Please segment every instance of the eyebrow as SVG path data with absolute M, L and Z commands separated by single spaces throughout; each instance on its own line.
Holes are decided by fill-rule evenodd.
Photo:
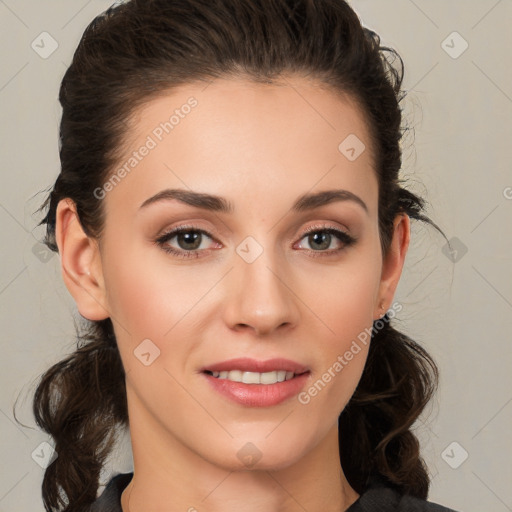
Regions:
M 229 201 L 223 197 L 181 189 L 165 189 L 147 199 L 141 204 L 140 209 L 161 201 L 177 200 L 188 205 L 210 211 L 230 214 L 234 212 L 234 205 Z M 368 208 L 364 201 L 357 195 L 347 190 L 339 189 L 334 189 L 315 193 L 307 193 L 299 197 L 292 206 L 292 211 L 297 212 L 302 212 L 307 211 L 338 201 L 350 201 L 355 203 L 362 207 L 367 214 Z

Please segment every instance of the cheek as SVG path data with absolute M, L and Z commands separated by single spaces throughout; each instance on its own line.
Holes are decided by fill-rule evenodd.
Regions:
M 334 421 L 350 399 L 361 377 L 368 353 L 373 323 L 373 315 L 380 282 L 381 265 L 378 250 L 361 251 L 358 258 L 347 260 L 347 265 L 340 265 L 336 272 L 331 271 L 320 279 L 314 281 L 322 286 L 324 293 L 318 293 L 315 297 L 313 311 L 322 322 L 315 321 L 321 330 L 317 332 L 318 354 L 318 364 L 310 386 L 300 398 L 299 402 L 315 409 L 320 417 L 324 415 L 321 411 L 329 410 L 334 415 L 330 418 Z
M 346 332 L 348 327 L 371 323 L 375 299 L 379 286 L 379 282 L 377 274 L 373 269 L 366 267 L 362 269 L 348 269 L 337 274 L 333 273 L 326 282 L 325 293 L 315 295 L 315 307 L 324 311 L 329 317 L 335 331 Z
M 211 286 L 210 280 L 205 279 L 205 272 L 198 272 L 192 268 L 179 265 L 172 265 L 166 260 L 167 256 L 155 248 L 141 247 L 135 245 L 123 248 L 117 247 L 105 252 L 106 264 L 104 268 L 105 282 L 108 295 L 108 304 L 114 320 L 133 336 L 161 339 L 178 322 L 185 317 Z
M 312 309 L 325 323 L 325 332 L 331 334 L 336 343 L 345 343 L 367 327 L 372 325 L 375 305 L 378 296 L 382 266 L 379 251 L 375 249 L 375 243 L 370 243 L 371 247 L 361 247 L 352 253 L 336 267 L 331 267 L 315 273 L 315 293 L 309 292 L 309 301 L 313 305 Z M 311 275 L 315 271 L 311 270 Z
M 175 403 L 182 407 L 189 405 L 180 387 L 172 377 L 175 373 L 180 382 L 182 378 L 177 375 L 175 366 L 182 370 L 181 366 L 188 358 L 188 354 L 193 351 L 197 342 L 187 328 L 194 311 L 194 306 L 207 291 L 206 285 L 197 274 L 184 270 L 184 267 L 167 265 L 164 258 L 154 250 L 140 249 L 133 247 L 123 249 L 119 247 L 106 256 L 108 263 L 104 269 L 109 304 L 119 349 L 127 378 L 127 384 L 151 410 L 155 418 L 163 413 L 159 411 L 164 390 L 169 403 Z

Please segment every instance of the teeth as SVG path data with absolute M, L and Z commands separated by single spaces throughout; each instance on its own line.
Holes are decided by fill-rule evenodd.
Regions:
M 284 370 L 274 371 L 262 373 L 254 372 L 243 372 L 239 370 L 232 370 L 230 371 L 225 371 L 217 372 L 219 371 L 210 372 L 213 376 L 222 379 L 227 379 L 236 382 L 240 382 L 248 384 L 273 384 L 291 379 L 295 376 L 294 372 L 288 372 Z

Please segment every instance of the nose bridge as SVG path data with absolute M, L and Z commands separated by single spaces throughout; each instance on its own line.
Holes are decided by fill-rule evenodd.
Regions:
M 287 272 L 282 258 L 272 250 L 272 246 L 266 247 L 251 237 L 247 237 L 236 247 L 235 266 L 230 277 L 229 305 L 227 309 L 227 320 L 232 328 L 242 325 L 251 327 L 259 333 L 267 333 L 284 324 L 296 325 L 298 317 L 298 311 L 294 296 L 287 284 Z

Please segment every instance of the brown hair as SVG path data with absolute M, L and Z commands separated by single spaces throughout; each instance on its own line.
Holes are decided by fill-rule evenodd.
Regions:
M 315 77 L 332 90 L 349 95 L 359 103 L 370 130 L 379 187 L 379 228 L 383 255 L 388 250 L 396 214 L 403 213 L 439 228 L 424 214 L 425 200 L 402 187 L 398 174 L 401 167 L 400 141 L 404 132 L 401 114 L 403 62 L 395 50 L 381 46 L 379 36 L 362 26 L 356 14 L 344 0 L 132 0 L 109 9 L 89 24 L 61 84 L 59 99 L 63 109 L 60 131 L 61 170 L 50 194 L 41 208 L 49 208 L 41 224 L 47 224 L 46 244 L 56 252 L 55 231 L 57 202 L 66 197 L 73 199 L 84 231 L 93 238 L 101 235 L 104 211 L 93 191 L 104 183 L 118 161 L 127 123 L 137 107 L 180 84 L 236 76 L 270 83 L 284 73 Z M 43 374 L 34 396 L 33 409 L 37 424 L 54 438 L 58 458 L 46 469 L 42 487 L 45 510 L 79 511 L 96 499 L 101 468 L 114 445 L 116 427 L 128 425 L 124 373 L 110 318 L 100 322 L 84 321 L 84 329 L 78 331 L 78 350 Z M 392 327 L 387 316 L 383 327 L 373 331 L 367 362 L 355 393 L 339 417 L 340 461 L 349 483 L 361 495 L 372 473 L 383 474 L 400 492 L 426 499 L 430 480 L 411 427 L 437 389 L 439 371 L 429 354 L 415 342 Z

